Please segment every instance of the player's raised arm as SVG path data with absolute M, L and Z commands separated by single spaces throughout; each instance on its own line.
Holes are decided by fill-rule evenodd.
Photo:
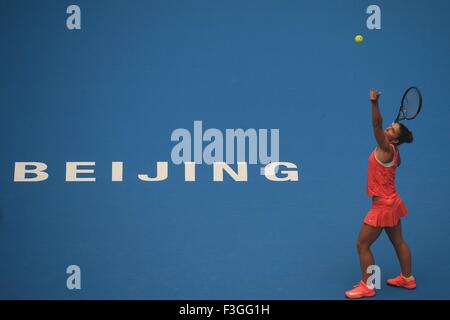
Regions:
M 382 151 L 391 154 L 392 150 L 383 130 L 383 123 L 381 114 L 379 108 L 378 100 L 382 92 L 371 89 L 370 93 L 370 97 L 372 113 L 372 122 L 375 138 L 379 147 Z

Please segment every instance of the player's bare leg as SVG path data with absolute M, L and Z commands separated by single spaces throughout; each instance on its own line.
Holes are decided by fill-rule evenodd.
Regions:
M 361 272 L 362 276 L 362 280 L 363 280 L 365 284 L 369 276 L 367 272 L 368 267 L 375 264 L 375 261 L 372 253 L 369 247 L 376 241 L 380 234 L 383 228 L 379 227 L 373 227 L 366 224 L 363 224 L 360 231 L 357 242 L 357 248 L 359 256 Z
M 409 248 L 407 244 L 403 239 L 402 232 L 401 221 L 395 226 L 393 227 L 384 228 L 391 242 L 395 249 L 398 258 L 400 263 L 402 275 L 408 278 L 411 274 L 411 253 Z

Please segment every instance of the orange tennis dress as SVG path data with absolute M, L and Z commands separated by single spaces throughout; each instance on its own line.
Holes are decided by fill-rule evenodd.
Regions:
M 382 163 L 376 158 L 375 149 L 370 155 L 368 161 L 367 192 L 372 198 L 372 208 L 367 214 L 364 220 L 364 223 L 374 227 L 392 227 L 398 224 L 400 218 L 406 216 L 408 209 L 397 192 L 395 186 L 395 181 L 396 169 L 399 164 L 399 153 L 397 145 L 390 145 L 394 150 L 394 155 L 393 160 L 389 163 Z

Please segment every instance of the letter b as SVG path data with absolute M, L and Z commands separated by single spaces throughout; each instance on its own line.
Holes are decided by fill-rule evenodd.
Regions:
M 37 162 L 15 162 L 14 177 L 14 182 L 37 182 L 46 180 L 48 177 L 48 173 L 44 171 L 47 169 L 47 165 L 45 163 Z M 26 173 L 36 175 L 33 177 L 26 177 Z M 34 169 L 27 169 L 28 166 L 34 166 Z

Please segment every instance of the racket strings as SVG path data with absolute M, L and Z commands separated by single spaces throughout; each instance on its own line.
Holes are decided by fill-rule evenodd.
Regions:
M 415 89 L 413 88 L 409 90 L 408 91 L 404 97 L 401 111 L 403 115 L 406 119 L 410 119 L 414 117 L 418 112 L 420 107 L 421 102 L 420 93 Z

